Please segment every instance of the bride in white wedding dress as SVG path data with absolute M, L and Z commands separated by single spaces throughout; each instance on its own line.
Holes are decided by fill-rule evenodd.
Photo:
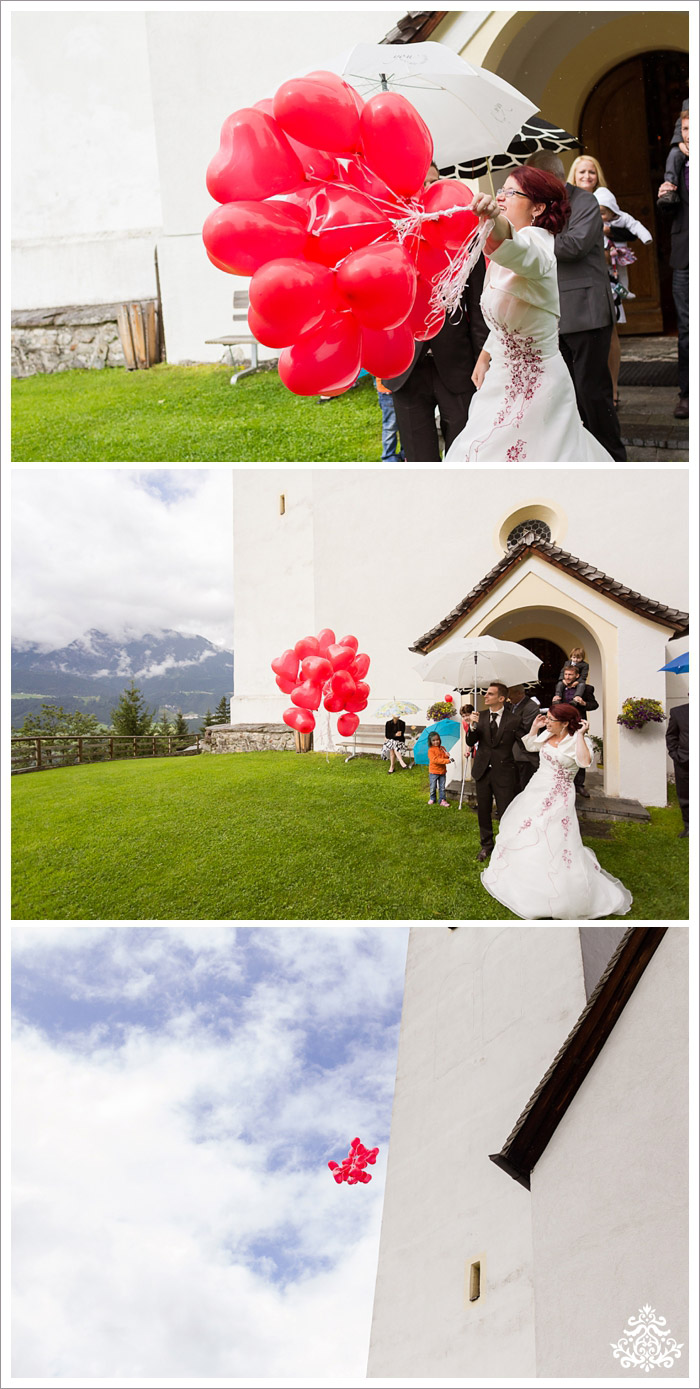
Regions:
M 510 804 L 502 817 L 491 860 L 480 879 L 490 895 L 522 919 L 587 920 L 628 913 L 633 897 L 620 881 L 601 868 L 594 853 L 582 844 L 575 806 L 574 776 L 580 766 L 590 766 L 592 745 L 585 735 L 588 725 L 573 705 L 556 705 L 557 720 L 551 712 L 535 717 L 530 733 L 522 737 L 523 746 L 530 752 L 540 751 L 540 766 L 525 788 Z
M 471 402 L 467 424 L 447 453 L 446 462 L 567 462 L 612 461 L 611 456 L 584 427 L 579 416 L 573 383 L 559 348 L 558 327 L 560 313 L 554 235 L 566 225 L 569 209 L 565 188 L 557 178 L 544 171 L 528 167 L 514 170 L 495 199 L 486 194 L 476 194 L 472 206 L 482 222 L 493 218 L 493 227 L 484 249 L 490 259 L 481 300 L 481 309 L 490 332 L 471 377 L 477 388 Z

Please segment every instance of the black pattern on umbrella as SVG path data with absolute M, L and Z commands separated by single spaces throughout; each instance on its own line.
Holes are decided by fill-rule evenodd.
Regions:
M 556 152 L 579 149 L 579 140 L 561 128 L 546 120 L 539 113 L 526 121 L 519 132 L 510 143 L 506 152 L 444 167 L 439 170 L 441 177 L 455 177 L 465 179 L 474 179 L 505 171 L 525 164 L 529 156 L 541 150 Z

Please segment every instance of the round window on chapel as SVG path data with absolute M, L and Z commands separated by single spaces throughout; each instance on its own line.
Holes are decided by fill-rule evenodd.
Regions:
M 551 529 L 545 522 L 538 519 L 526 519 L 517 525 L 508 535 L 506 545 L 507 550 L 511 550 L 531 536 L 536 540 L 549 543 L 551 539 Z

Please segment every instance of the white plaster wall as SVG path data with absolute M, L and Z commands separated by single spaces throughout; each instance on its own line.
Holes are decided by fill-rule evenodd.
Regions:
M 146 40 L 146 14 L 136 9 L 115 13 L 51 11 L 16 13 L 12 16 L 12 100 L 13 308 L 21 309 L 116 301 L 155 294 L 153 254 L 161 218 L 160 190 Z
M 295 487 L 289 487 L 290 474 L 284 469 L 234 472 L 233 505 L 234 545 L 234 609 L 235 695 L 231 702 L 231 723 L 281 721 L 282 711 L 290 705 L 290 699 L 279 692 L 269 662 L 305 635 L 313 634 L 328 622 L 315 623 L 312 473 L 294 472 Z M 280 517 L 280 496 L 285 495 L 285 515 Z
M 534 497 L 552 497 L 553 481 L 549 471 L 499 470 L 497 488 L 490 474 L 428 470 L 353 470 L 327 468 L 308 471 L 234 470 L 236 585 L 235 589 L 237 721 L 277 721 L 289 701 L 277 691 L 268 661 L 303 635 L 331 625 L 338 635 L 351 630 L 370 657 L 371 700 L 362 722 L 371 722 L 375 707 L 394 696 L 416 702 L 421 717 L 432 700 L 446 693 L 442 685 L 424 683 L 414 668 L 419 658 L 408 647 L 447 614 L 501 557 L 495 540 L 504 517 Z M 654 598 L 680 608 L 688 606 L 687 555 L 682 538 L 656 508 L 665 473 L 638 473 L 631 497 L 628 473 L 614 471 L 596 477 L 596 486 L 579 489 L 580 474 L 558 474 L 555 499 L 566 513 L 566 533 L 556 538 L 568 550 Z M 620 605 L 532 558 L 498 588 L 493 605 L 532 568 L 537 567 L 567 595 L 584 603 L 619 629 L 620 700 L 629 692 L 664 698 L 665 677 L 656 673 L 665 662 L 666 629 L 631 615 Z M 631 743 L 626 751 L 620 793 L 648 804 L 666 804 L 666 755 L 650 739 L 650 756 L 645 743 Z M 313 513 L 313 530 L 297 531 L 293 518 L 299 511 Z M 287 495 L 288 515 L 279 516 L 278 495 Z M 686 474 L 680 474 L 677 484 L 687 486 Z
M 684 1377 L 688 1374 L 687 1205 L 688 987 L 687 928 L 670 927 L 578 1094 L 565 1115 L 531 1177 L 538 1377 L 595 1379 L 635 1376 L 613 1358 L 611 1347 L 625 1333 L 627 1321 L 647 1302 L 667 1320 L 669 1333 L 686 1346 L 673 1370 L 658 1370 L 658 1374 Z
M 413 927 L 410 934 L 368 1373 L 372 1378 L 512 1376 L 519 1383 L 535 1373 L 534 1317 L 529 1193 L 488 1160 L 498 1150 L 586 1002 L 579 935 L 575 928 L 491 927 Z M 472 1305 L 464 1298 L 465 1268 L 479 1257 L 482 1262 L 482 1298 Z

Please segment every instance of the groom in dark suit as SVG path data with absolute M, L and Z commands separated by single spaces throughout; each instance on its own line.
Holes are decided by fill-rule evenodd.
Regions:
M 481 848 L 477 858 L 482 862 L 488 859 L 494 848 L 492 810 L 494 797 L 500 818 L 520 790 L 518 773 L 514 755 L 514 748 L 517 738 L 525 732 L 521 716 L 504 707 L 509 690 L 502 682 L 492 682 L 484 695 L 486 709 L 470 716 L 470 728 L 466 736 L 466 742 L 469 747 L 479 744 L 473 761 L 472 776 L 476 782 L 477 806 Z
M 440 462 L 440 449 L 435 414 L 437 405 L 446 452 L 465 427 L 475 387 L 471 379 L 473 370 L 488 335 L 480 304 L 485 274 L 485 262 L 482 255 L 472 271 L 459 307 L 432 339 L 415 343 L 413 363 L 398 377 L 384 380 L 384 385 L 392 392 L 402 449 L 408 462 Z M 426 188 L 440 177 L 437 166 L 431 163 L 425 181 Z

